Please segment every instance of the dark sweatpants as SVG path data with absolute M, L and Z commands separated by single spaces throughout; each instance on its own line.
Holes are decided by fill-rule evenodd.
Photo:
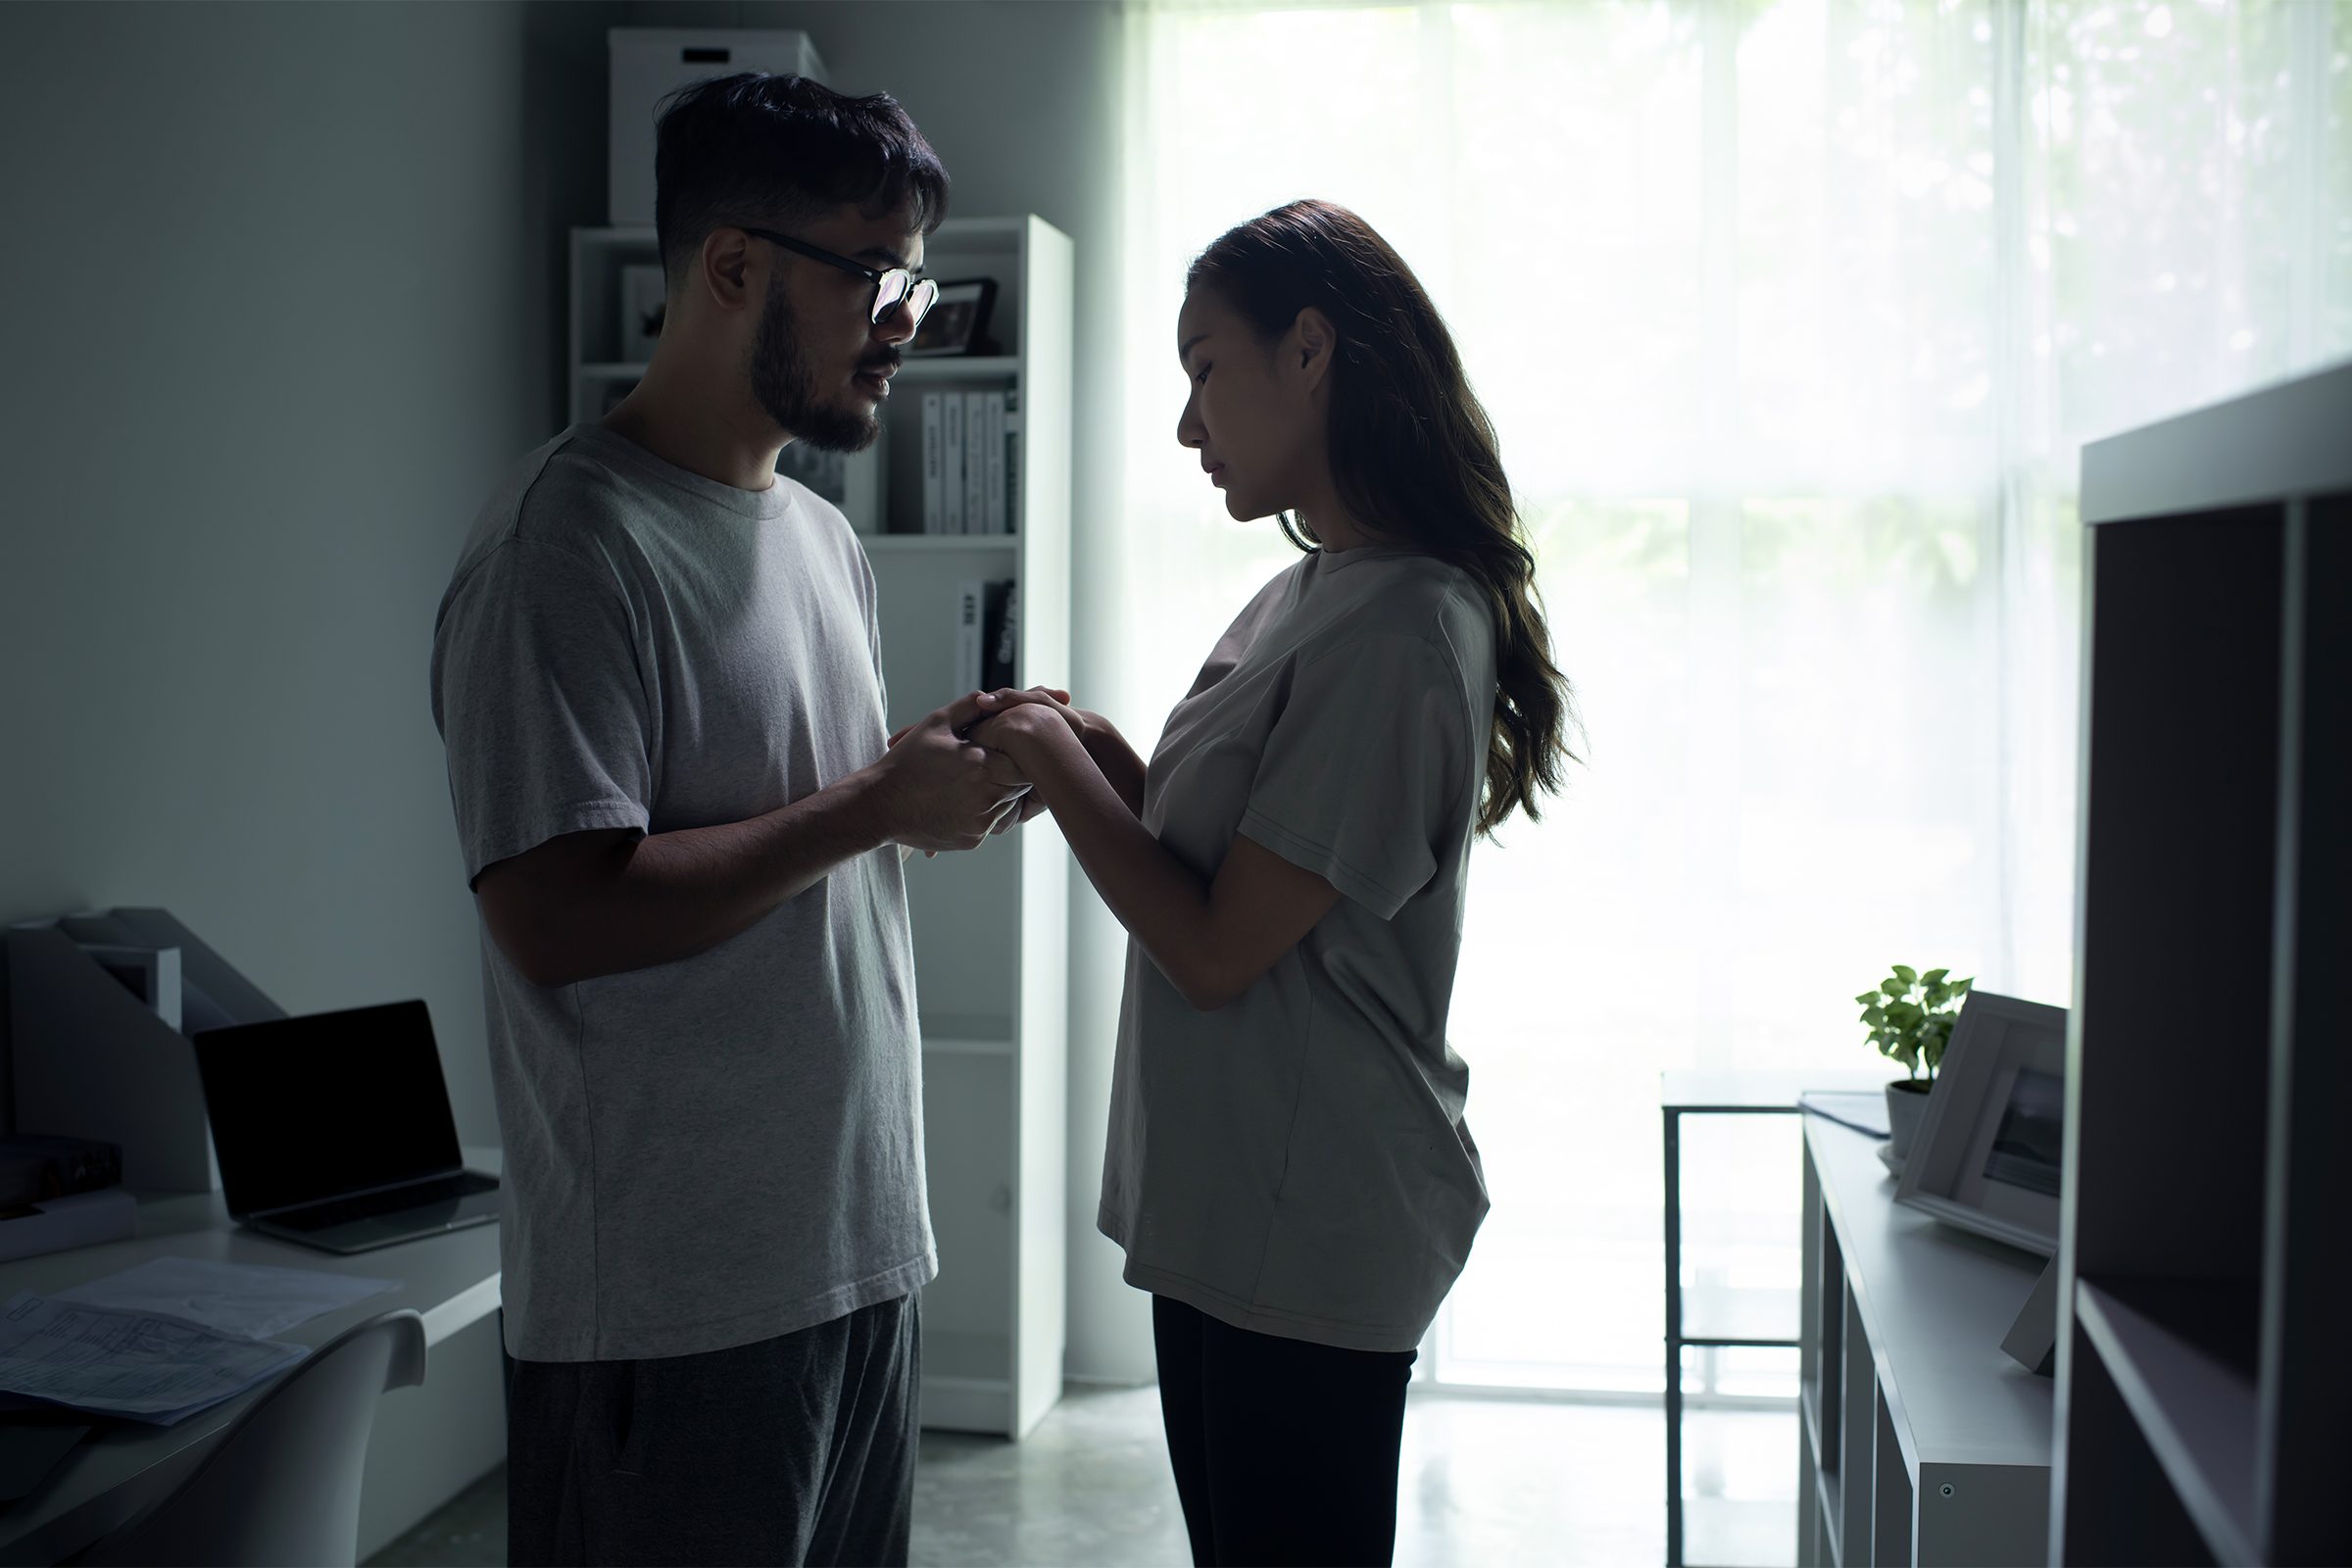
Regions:
M 508 1360 L 509 1561 L 514 1564 L 906 1564 L 918 1436 L 919 1303 L 913 1294 L 805 1330 L 726 1350 L 660 1359 L 565 1363 Z
M 1339 1348 L 1235 1328 L 1166 1297 L 1153 1296 L 1153 1324 L 1164 1426 L 1195 1562 L 1200 1565 L 1387 1564 L 1393 1561 L 1398 1465 L 1406 1387 L 1417 1352 L 1370 1352 Z

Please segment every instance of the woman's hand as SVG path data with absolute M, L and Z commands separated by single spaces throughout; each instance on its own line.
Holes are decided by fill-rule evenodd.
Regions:
M 1057 739 L 1061 733 L 1083 735 L 1074 719 L 1063 717 L 1073 710 L 1047 696 L 1025 693 L 979 694 L 979 701 L 998 710 L 974 725 L 966 735 L 970 741 L 1007 756 L 1017 764 L 1026 757 L 1035 757 L 1035 746 Z
M 1005 713 L 1020 706 L 1033 706 L 1049 709 L 1057 714 L 1077 737 L 1083 741 L 1090 735 L 1089 719 L 1094 720 L 1094 728 L 1100 730 L 1102 720 L 1070 706 L 1070 693 L 1062 689 L 1040 686 L 1026 689 L 1005 688 L 974 694 L 973 700 L 983 711 L 993 715 Z
M 1007 689 L 973 694 L 968 700 L 979 710 L 1003 714 L 1019 706 L 1046 708 L 1056 713 L 1079 741 L 1084 752 L 1133 815 L 1142 815 L 1148 766 L 1111 722 L 1098 713 L 1070 707 L 1068 692 L 1053 687 L 1036 687 L 1025 690 Z

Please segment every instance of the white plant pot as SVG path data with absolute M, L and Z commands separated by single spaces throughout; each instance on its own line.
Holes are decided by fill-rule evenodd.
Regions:
M 1899 1080 L 1887 1084 L 1886 1091 L 1890 1134 L 1889 1152 L 1896 1161 L 1908 1158 L 1911 1143 L 1925 1115 L 1929 1102 L 1932 1085 L 1928 1080 Z

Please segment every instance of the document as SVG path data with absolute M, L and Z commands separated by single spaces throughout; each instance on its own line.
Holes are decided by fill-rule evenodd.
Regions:
M 51 1295 L 51 1300 L 171 1316 L 190 1321 L 225 1334 L 252 1339 L 270 1339 L 315 1317 L 398 1287 L 398 1282 L 318 1270 L 233 1263 L 181 1256 L 153 1258 L 129 1269 Z
M 178 1318 L 60 1301 L 22 1291 L 0 1307 L 0 1390 L 80 1409 L 166 1425 L 242 1393 L 290 1366 L 309 1353 L 305 1347 L 223 1335 Z
M 1853 1129 L 1884 1139 L 1890 1137 L 1885 1092 L 1804 1091 L 1799 1098 L 1800 1108 Z

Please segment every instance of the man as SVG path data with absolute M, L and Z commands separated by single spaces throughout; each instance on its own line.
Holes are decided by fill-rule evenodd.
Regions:
M 887 741 L 872 575 L 841 513 L 774 472 L 786 440 L 854 451 L 873 440 L 889 375 L 935 289 L 914 279 L 948 199 L 945 170 L 910 121 L 887 95 L 852 100 L 802 78 L 743 74 L 698 85 L 675 98 L 658 126 L 657 227 L 666 278 L 665 323 L 646 377 L 602 422 L 573 427 L 527 458 L 481 513 L 439 612 L 432 681 L 461 839 L 480 910 L 493 1075 L 507 1160 L 504 1250 L 513 1562 L 906 1562 L 916 1436 L 918 1290 L 937 1273 L 923 1187 L 916 1004 L 901 859 L 907 849 L 968 849 L 1019 811 L 1026 785 L 1006 762 L 955 733 L 979 715 L 966 701 Z

